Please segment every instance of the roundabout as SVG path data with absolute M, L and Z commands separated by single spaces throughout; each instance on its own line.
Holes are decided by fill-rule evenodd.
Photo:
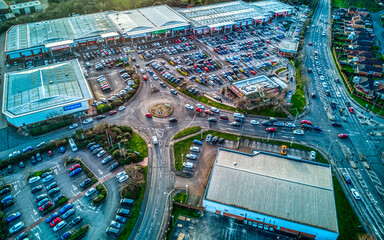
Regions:
M 174 109 L 172 105 L 168 103 L 160 103 L 154 105 L 149 108 L 149 111 L 152 115 L 154 117 L 162 118 L 170 116 L 173 113 Z

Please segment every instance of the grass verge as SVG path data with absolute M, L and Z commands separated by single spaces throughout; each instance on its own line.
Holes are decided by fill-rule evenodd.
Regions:
M 139 135 L 138 134 L 133 132 L 132 135 L 132 136 L 129 140 L 130 145 L 133 151 L 136 151 L 140 153 L 139 157 L 144 158 L 146 158 L 148 155 L 148 150 L 147 145 L 143 138 Z
M 362 8 L 367 8 L 368 10 L 373 12 L 381 10 L 377 2 L 376 1 L 354 0 L 333 0 L 332 3 L 334 7 L 339 8 L 347 8 L 353 6 L 353 7 Z
M 186 128 L 176 134 L 173 138 L 173 140 L 175 140 L 192 134 L 197 132 L 201 131 L 201 127 L 199 126 L 196 126 L 192 127 Z
M 345 195 L 343 190 L 340 185 L 336 177 L 333 177 L 333 185 L 334 189 L 336 206 L 339 229 L 340 236 L 339 234 L 338 240 L 358 239 L 358 235 L 362 234 L 365 232 L 359 228 L 361 224 Z
M 182 203 L 186 203 L 186 202 L 188 198 L 188 194 L 180 192 L 176 194 L 173 199 L 174 202 Z
M 135 225 L 140 213 L 140 208 L 142 204 L 145 192 L 146 181 L 147 177 L 147 167 L 144 167 L 144 181 L 140 190 L 138 193 L 136 200 L 135 198 L 135 203 L 131 210 L 131 215 L 128 220 L 122 232 L 118 238 L 117 239 L 119 240 L 128 239 Z
M 296 71 L 295 72 L 296 86 L 296 90 L 291 99 L 291 107 L 287 110 L 289 111 L 291 115 L 296 116 L 297 112 L 301 113 L 303 110 L 306 104 L 305 94 L 304 90 L 304 86 L 303 77 L 301 73 L 300 63 L 296 62 L 295 63 L 295 67 Z

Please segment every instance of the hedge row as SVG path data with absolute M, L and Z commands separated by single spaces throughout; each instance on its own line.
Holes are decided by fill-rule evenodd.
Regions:
M 3 212 L 1 210 L 0 213 L 0 239 L 6 239 L 7 235 L 8 237 L 9 230 L 7 222 L 6 223 L 6 218 Z
M 90 225 L 86 225 L 84 226 L 83 226 L 78 229 L 70 236 L 68 240 L 77 240 L 83 238 L 90 228 Z
M 103 184 L 98 184 L 96 187 L 96 189 L 100 194 L 92 200 L 92 203 L 97 205 L 98 204 L 102 203 L 103 202 L 104 202 L 107 197 L 107 193 L 108 194 Z

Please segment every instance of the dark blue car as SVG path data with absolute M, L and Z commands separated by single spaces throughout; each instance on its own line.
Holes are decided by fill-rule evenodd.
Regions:
M 314 128 L 313 129 L 317 131 L 320 131 L 321 133 L 322 129 L 318 126 L 314 126 Z
M 61 214 L 65 213 L 65 212 L 73 207 L 74 206 L 70 203 L 66 205 L 59 210 L 59 211 Z
M 81 171 L 82 173 L 82 169 L 80 168 L 78 168 L 70 172 L 70 176 L 74 176 L 80 173 Z
M 94 145 L 90 147 L 90 151 L 93 151 L 95 149 L 101 147 L 99 146 L 101 145 L 97 144 L 95 145 Z
M 194 140 L 193 143 L 193 144 L 202 145 L 202 142 L 198 140 Z
M 16 212 L 11 214 L 6 218 L 7 223 L 9 223 L 16 219 L 20 217 L 20 212 Z
M 71 232 L 66 232 L 57 240 L 64 240 L 69 238 L 72 234 Z
M 48 223 L 55 219 L 56 218 L 60 216 L 61 215 L 57 212 L 54 213 L 47 218 L 46 221 Z

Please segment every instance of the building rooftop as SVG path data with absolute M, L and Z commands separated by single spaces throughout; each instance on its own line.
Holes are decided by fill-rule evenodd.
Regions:
M 92 99 L 92 95 L 81 70 L 78 60 L 72 60 L 45 66 L 16 72 L 6 73 L 4 77 L 3 108 L 3 113 L 12 117 L 48 110 L 47 109 L 80 101 Z
M 166 5 L 162 5 L 160 6 L 155 6 L 112 13 L 107 15 L 114 24 L 115 24 L 122 34 L 134 35 L 143 34 L 149 32 L 163 30 L 171 28 L 184 27 L 189 25 L 189 21 L 171 8 Z
M 42 4 L 38 1 L 32 1 L 28 2 L 22 3 L 11 5 L 10 6 L 11 9 L 16 9 L 30 7 L 35 6 L 39 6 Z
M 328 230 L 334 232 L 338 232 L 338 226 L 332 180 L 332 175 L 330 166 L 328 165 L 296 159 L 271 153 L 257 152 L 254 154 L 248 154 L 220 148 L 219 147 L 205 194 L 205 199 L 279 218 Z
M 108 13 L 97 13 L 95 14 L 83 15 L 46 21 L 12 26 L 7 32 L 6 51 L 12 51 L 22 49 L 35 47 L 44 45 L 48 43 L 56 42 L 60 41 L 78 39 L 95 36 L 105 33 L 112 32 L 117 30 L 113 24 L 106 15 Z
M 232 2 L 222 3 L 204 6 L 201 6 L 179 10 L 177 11 L 190 20 L 193 27 L 216 27 L 228 25 L 232 24 L 238 20 L 249 19 L 267 19 L 268 13 L 255 8 L 248 4 L 244 2 L 240 1 L 234 1 Z
M 268 13 L 272 12 L 273 13 L 279 13 L 286 12 L 290 11 L 294 9 L 294 7 L 290 5 L 278 1 L 272 0 L 268 0 L 264 1 L 260 1 L 251 3 L 249 4 L 251 5 L 260 9 L 260 10 Z
M 296 53 L 298 48 L 298 42 L 291 41 L 287 40 L 284 40 L 280 43 L 279 48 L 280 50 L 286 52 L 291 52 Z
M 8 9 L 8 5 L 6 4 L 4 0 L 0 0 L 0 10 L 4 10 Z
M 264 75 L 259 75 L 261 76 L 257 76 L 238 81 L 235 82 L 231 85 L 233 85 L 237 88 L 242 91 L 244 95 L 248 95 L 257 92 L 267 90 L 269 89 L 279 87 L 277 88 L 283 89 L 287 88 L 287 85 L 276 77 L 270 78 Z

